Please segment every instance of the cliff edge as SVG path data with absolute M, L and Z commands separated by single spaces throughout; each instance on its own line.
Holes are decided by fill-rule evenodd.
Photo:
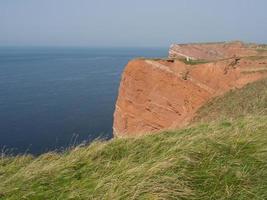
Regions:
M 114 135 L 119 137 L 140 135 L 162 131 L 176 129 L 187 125 L 193 118 L 197 110 L 213 97 L 221 95 L 230 90 L 236 88 L 241 88 L 247 84 L 263 78 L 267 76 L 267 61 L 265 45 L 244 44 L 239 42 L 233 43 L 192 44 L 182 45 L 172 45 L 170 49 L 169 59 L 136 59 L 129 62 L 123 73 L 114 115 L 114 123 L 113 127 Z

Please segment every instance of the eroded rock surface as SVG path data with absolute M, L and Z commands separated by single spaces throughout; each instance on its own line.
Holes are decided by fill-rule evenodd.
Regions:
M 234 88 L 240 88 L 249 83 L 267 77 L 267 58 L 263 56 L 255 56 L 253 53 L 253 57 L 233 58 L 214 61 L 208 63 L 191 65 L 183 62 L 177 59 L 170 60 L 137 59 L 129 62 L 123 73 L 114 115 L 114 126 L 113 124 L 114 135 L 119 137 L 140 135 L 150 133 L 160 132 L 159 131 L 179 128 L 188 124 L 198 109 L 210 99 L 215 96 L 220 95 Z

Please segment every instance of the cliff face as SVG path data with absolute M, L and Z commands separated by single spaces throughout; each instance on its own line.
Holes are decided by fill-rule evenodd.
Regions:
M 113 128 L 115 136 L 124 137 L 157 132 L 163 130 L 174 129 L 182 127 L 188 124 L 198 109 L 210 99 L 215 96 L 220 95 L 234 88 L 240 88 L 249 83 L 267 77 L 267 61 L 266 57 L 246 57 L 242 58 L 233 58 L 201 64 L 191 63 L 186 64 L 178 59 L 163 60 L 137 59 L 129 62 L 122 76 L 114 117 L 114 123 Z

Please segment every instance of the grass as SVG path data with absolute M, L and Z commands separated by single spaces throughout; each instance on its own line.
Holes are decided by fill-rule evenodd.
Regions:
M 180 199 L 211 200 L 215 199 L 248 200 L 252 199 L 259 200 L 267 200 L 267 83 L 267 79 L 250 85 L 243 89 L 232 91 L 222 97 L 215 99 L 200 110 L 194 124 L 190 127 L 185 129 L 145 136 L 133 139 L 115 139 L 105 142 L 97 141 L 88 146 L 82 146 L 60 153 L 51 152 L 37 157 L 27 155 L 13 156 L 0 154 L 0 200 L 9 200 L 25 199 L 34 200 L 97 199 L 139 199 Z
M 261 44 L 263 45 L 259 45 L 257 49 L 257 51 L 262 52 L 263 52 L 267 51 L 267 45 L 265 44 Z
M 252 61 L 258 60 L 267 59 L 267 56 L 250 56 L 246 57 L 243 57 L 248 60 L 254 60 Z
M 87 147 L 79 147 L 61 154 L 51 152 L 36 158 L 30 156 L 2 157 L 0 161 L 0 199 L 121 199 L 267 199 L 267 117 L 251 117 L 232 121 L 225 121 L 218 123 L 204 124 L 190 128 L 173 132 L 167 132 L 156 135 L 147 136 L 135 139 L 115 139 L 108 142 L 96 142 Z
M 188 60 L 185 58 L 181 58 L 183 59 L 177 59 L 183 62 L 188 65 L 195 65 L 208 63 L 213 61 L 202 60 L 198 59 L 200 60 L 191 60 L 193 59 Z
M 259 49 L 255 49 L 260 53 L 265 53 L 267 50 L 267 48 L 261 48 Z
M 264 74 L 267 73 L 267 67 L 265 68 L 254 69 L 241 71 L 242 74 L 249 74 L 260 73 Z
M 162 61 L 173 60 L 166 57 L 163 58 L 159 57 L 139 57 L 135 59 L 138 60 L 145 60 L 158 61 Z
M 254 83 L 249 84 L 245 87 L 241 89 L 232 90 L 224 95 L 213 99 L 208 103 L 201 108 L 199 110 L 193 122 L 207 122 L 216 120 L 233 119 L 250 115 L 267 115 L 267 79 L 263 79 L 265 80 L 258 81 Z

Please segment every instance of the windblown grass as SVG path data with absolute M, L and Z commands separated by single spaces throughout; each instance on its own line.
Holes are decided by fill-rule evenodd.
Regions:
M 267 80 L 263 80 L 239 90 L 232 91 L 222 97 L 218 97 L 201 109 L 195 121 L 202 124 L 194 125 L 190 128 L 132 139 L 115 139 L 105 142 L 97 141 L 88 146 L 82 146 L 60 153 L 49 152 L 38 157 L 27 155 L 16 156 L 0 155 L 0 200 L 11 200 L 26 199 L 33 200 L 98 199 L 116 200 L 121 199 L 176 199 L 215 200 L 219 199 L 248 200 L 267 200 Z
M 169 132 L 132 139 L 114 139 L 108 142 L 96 142 L 87 147 L 79 147 L 61 154 L 51 152 L 35 158 L 30 156 L 20 156 L 14 157 L 2 156 L 0 163 L 0 199 L 121 199 L 267 199 L 267 116 L 240 119 L 233 121 L 224 121 L 219 123 L 203 124 L 195 127 L 173 132 Z
M 236 89 L 229 92 L 222 96 L 217 97 L 213 99 L 199 110 L 193 122 L 208 122 L 217 120 L 232 119 L 243 117 L 249 115 L 267 115 L 267 79 L 263 79 L 265 80 L 258 81 L 254 83 L 249 84 L 245 87 L 240 89 Z

